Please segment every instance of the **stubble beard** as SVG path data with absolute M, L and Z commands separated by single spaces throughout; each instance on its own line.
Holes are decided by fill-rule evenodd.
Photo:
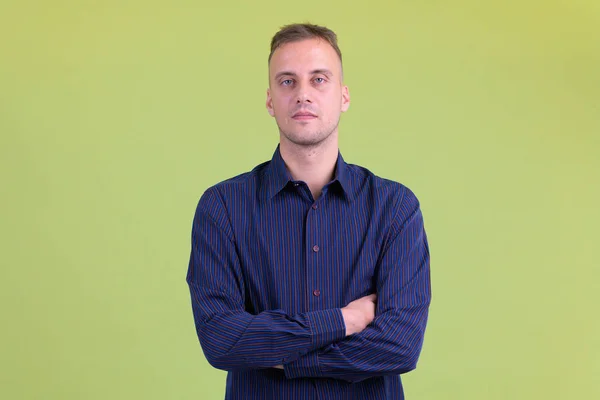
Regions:
M 301 132 L 291 132 L 283 130 L 280 125 L 279 127 L 278 125 L 280 134 L 284 136 L 287 140 L 297 146 L 302 147 L 309 148 L 313 148 L 317 147 L 328 139 L 335 132 L 338 127 L 339 123 L 339 117 L 335 124 L 329 127 L 325 127 L 320 130 L 316 132 L 305 133 Z

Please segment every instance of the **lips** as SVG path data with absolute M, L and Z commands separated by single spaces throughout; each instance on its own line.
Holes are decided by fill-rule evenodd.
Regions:
M 303 120 L 312 119 L 317 117 L 316 115 L 310 112 L 306 111 L 300 111 L 293 114 L 292 118 L 294 119 L 298 119 Z

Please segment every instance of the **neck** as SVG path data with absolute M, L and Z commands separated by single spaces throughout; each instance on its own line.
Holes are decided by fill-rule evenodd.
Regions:
M 294 180 L 299 180 L 305 182 L 308 186 L 315 200 L 319 198 L 322 192 L 323 187 L 333 179 L 338 155 L 338 143 L 337 132 L 333 132 L 329 137 L 322 142 L 316 145 L 310 146 L 294 144 L 281 135 L 280 142 L 280 152 L 288 170 Z

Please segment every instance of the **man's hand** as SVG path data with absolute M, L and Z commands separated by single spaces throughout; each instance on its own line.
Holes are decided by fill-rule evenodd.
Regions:
M 345 307 L 341 309 L 345 325 L 346 325 L 346 336 L 361 332 L 363 330 L 372 322 L 375 316 L 375 308 L 376 294 L 371 294 L 351 302 Z
M 361 332 L 368 325 L 372 322 L 375 316 L 375 308 L 376 294 L 372 294 L 353 301 L 343 308 L 341 310 L 346 328 L 346 336 Z M 284 369 L 283 365 L 277 365 L 272 368 L 280 369 Z

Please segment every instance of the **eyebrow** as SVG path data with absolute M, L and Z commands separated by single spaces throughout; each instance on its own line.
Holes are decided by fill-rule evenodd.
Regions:
M 329 77 L 331 77 L 333 74 L 330 70 L 326 69 L 317 69 L 310 71 L 311 76 L 312 75 L 317 74 L 323 74 Z M 283 76 L 297 76 L 297 74 L 291 71 L 281 71 L 274 76 L 276 80 Z

